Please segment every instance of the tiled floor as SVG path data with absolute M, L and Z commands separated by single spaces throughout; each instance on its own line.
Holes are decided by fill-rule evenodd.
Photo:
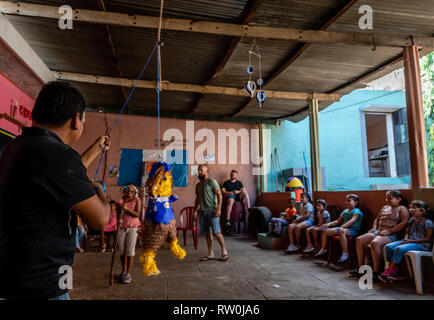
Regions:
M 222 300 L 233 299 L 247 300 L 252 299 L 428 299 L 434 300 L 434 292 L 425 287 L 425 296 L 418 296 L 411 281 L 390 285 L 375 282 L 372 290 L 363 290 L 359 288 L 357 279 L 347 277 L 347 272 L 337 272 L 313 263 L 311 259 L 302 258 L 301 255 L 288 255 L 281 251 L 272 251 L 256 248 L 254 240 L 241 236 L 225 238 L 231 259 L 225 262 L 217 261 L 199 262 L 200 258 L 207 254 L 205 238 L 199 237 L 199 250 L 194 250 L 191 239 L 187 246 L 188 256 L 181 262 L 172 257 L 166 245 L 159 250 L 157 257 L 158 266 L 161 272 L 160 276 L 145 278 L 141 272 L 141 266 L 137 258 L 132 272 L 133 280 L 131 284 L 116 283 L 112 286 L 108 286 L 111 253 L 98 253 L 93 243 L 88 252 L 77 254 L 73 265 L 74 277 L 74 289 L 70 291 L 72 299 L 214 299 Z M 116 256 L 116 275 L 120 272 L 119 258 Z M 142 250 L 137 247 L 137 255 Z

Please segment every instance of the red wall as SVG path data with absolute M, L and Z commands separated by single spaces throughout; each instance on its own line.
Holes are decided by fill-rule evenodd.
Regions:
M 32 99 L 20 89 L 11 82 L 4 76 L 0 72 L 0 114 L 5 114 L 11 115 L 11 105 L 12 107 L 16 106 L 15 118 L 28 126 L 30 126 L 32 122 L 31 119 L 31 113 L 34 104 L 34 100 Z M 19 135 L 19 127 L 5 119 L 0 119 L 0 128 L 9 132 L 15 135 Z
M 117 178 L 109 177 L 108 168 L 114 165 L 119 166 L 120 154 L 122 148 L 142 149 L 157 149 L 157 122 L 156 118 L 151 117 L 127 115 L 122 115 L 112 133 L 112 141 L 110 150 L 108 151 L 107 166 L 105 177 L 105 182 L 108 188 L 108 195 L 112 198 L 117 200 L 120 196 L 120 188 L 117 184 Z M 85 128 L 82 136 L 75 148 L 80 154 L 100 136 L 105 134 L 107 128 L 111 127 L 115 119 L 116 115 L 112 114 L 92 112 L 86 112 Z M 225 179 L 229 179 L 229 174 L 232 169 L 238 170 L 238 176 L 248 190 L 251 200 L 252 205 L 256 199 L 257 189 L 257 180 L 256 176 L 252 176 L 252 164 L 240 165 L 224 165 L 210 164 L 211 176 L 217 180 L 221 185 Z M 173 203 L 175 213 L 179 213 L 180 209 L 186 206 L 190 206 L 194 205 L 194 187 L 199 178 L 191 176 L 189 165 L 188 187 L 182 187 L 174 188 L 174 193 L 179 196 L 179 200 Z M 217 140 L 217 129 L 232 129 L 239 130 L 240 128 L 257 129 L 257 125 L 224 122 L 206 121 L 194 121 L 195 131 L 202 128 L 207 128 L 213 130 Z M 185 140 L 185 126 L 186 120 L 181 119 L 161 118 L 161 138 L 166 129 L 173 128 L 179 129 L 183 134 Z M 88 174 L 92 179 L 94 177 L 99 159 L 96 159 L 92 164 L 88 170 Z M 203 142 L 195 142 L 195 149 Z M 218 159 L 218 151 L 216 147 L 216 159 Z M 103 160 L 102 170 L 106 169 Z M 98 176 L 102 178 L 102 171 Z M 228 153 L 234 150 L 227 150 L 227 155 Z

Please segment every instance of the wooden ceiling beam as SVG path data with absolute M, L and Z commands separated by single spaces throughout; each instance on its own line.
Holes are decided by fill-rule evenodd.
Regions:
M 232 55 L 242 37 L 233 37 L 228 47 L 227 46 L 226 52 L 222 59 L 219 62 L 213 71 L 212 75 L 210 76 L 205 84 L 208 85 L 212 84 L 220 74 Z M 243 12 L 241 15 L 240 24 L 248 24 L 251 20 L 260 6 L 262 0 L 249 0 L 247 3 Z M 193 105 L 190 112 L 193 113 L 198 107 L 201 101 L 204 97 L 204 95 L 200 95 L 196 100 Z
M 248 96 L 247 92 L 243 89 L 229 87 L 202 85 L 204 86 L 198 85 L 177 83 L 173 83 L 166 81 L 162 81 L 162 90 L 171 91 L 187 92 L 205 94 L 229 95 L 236 96 Z M 64 80 L 88 83 L 108 85 L 128 87 L 133 87 L 137 80 L 118 78 L 65 72 L 52 71 L 55 78 L 59 80 Z M 340 97 L 341 96 L 334 94 L 312 93 L 265 90 L 267 97 L 270 99 L 301 100 L 307 100 L 316 99 L 320 101 L 339 101 Z M 152 89 L 156 89 L 157 86 L 156 81 L 142 80 L 137 82 L 137 88 Z
M 292 54 L 271 73 L 264 81 L 264 88 L 269 84 L 282 73 L 291 65 L 310 47 L 311 43 L 304 43 L 296 50 L 294 54 Z M 336 12 L 326 23 L 321 26 L 320 30 L 324 31 L 336 21 L 340 17 L 352 7 L 358 0 L 349 0 L 346 5 Z M 241 112 L 245 110 L 255 99 L 249 99 L 246 104 L 245 104 L 240 108 L 233 114 L 231 116 L 235 117 L 239 116 Z
M 258 26 L 240 25 L 227 23 L 204 21 L 197 21 L 186 19 L 163 18 L 162 29 L 166 30 L 192 32 L 239 37 L 248 37 L 273 39 L 309 43 L 338 43 L 350 45 L 363 45 L 372 46 L 374 39 L 376 46 L 397 47 L 402 47 L 415 44 L 424 47 L 434 48 L 434 37 L 422 37 L 397 34 L 398 35 L 376 33 L 374 38 L 373 34 L 354 32 L 330 32 L 319 30 L 306 30 L 290 28 Z M 73 17 L 74 21 L 78 21 L 91 23 L 116 25 L 129 27 L 152 28 L 157 29 L 159 25 L 159 17 L 155 17 L 138 15 L 130 15 L 122 13 L 110 12 L 105 12 L 93 10 L 75 9 Z M 59 19 L 61 15 L 58 11 L 59 7 L 53 6 L 25 3 L 5 1 L 0 1 L 0 12 L 6 14 L 55 19 Z

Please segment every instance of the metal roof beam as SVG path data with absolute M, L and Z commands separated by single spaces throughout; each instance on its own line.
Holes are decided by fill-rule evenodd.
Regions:
M 434 37 L 420 37 L 408 35 L 375 34 L 375 40 L 373 34 L 350 32 L 330 32 L 319 30 L 305 30 L 289 28 L 241 25 L 227 23 L 204 21 L 196 21 L 185 19 L 163 18 L 162 29 L 167 30 L 191 32 L 203 33 L 239 37 L 248 37 L 263 38 L 310 43 L 338 43 L 350 45 L 365 45 L 372 46 L 375 41 L 375 46 L 400 47 L 415 45 L 425 47 L 434 48 Z M 138 15 L 130 15 L 121 13 L 79 9 L 74 9 L 73 21 L 77 21 L 101 24 L 107 24 L 132 27 L 151 28 L 157 29 L 159 25 L 159 17 L 155 17 Z M 0 1 L 0 11 L 1 13 L 44 18 L 59 19 L 61 15 L 58 11 L 59 7 L 25 3 L 15 3 L 7 1 Z

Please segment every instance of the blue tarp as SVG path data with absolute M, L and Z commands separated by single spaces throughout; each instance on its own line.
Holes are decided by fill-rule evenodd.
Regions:
M 141 186 L 141 178 L 143 150 L 141 149 L 122 149 L 121 152 L 119 167 L 118 185 L 122 186 L 128 183 L 132 183 L 137 186 Z M 173 159 L 175 156 L 175 152 L 180 152 L 183 157 L 179 156 L 173 161 L 168 160 L 168 163 L 172 166 L 173 186 L 176 187 L 188 187 L 188 175 L 187 152 L 186 150 L 168 150 L 167 159 Z
M 123 186 L 129 183 L 132 183 L 137 186 L 141 186 L 142 157 L 143 151 L 140 149 L 122 149 L 121 152 L 119 167 L 118 185 Z

